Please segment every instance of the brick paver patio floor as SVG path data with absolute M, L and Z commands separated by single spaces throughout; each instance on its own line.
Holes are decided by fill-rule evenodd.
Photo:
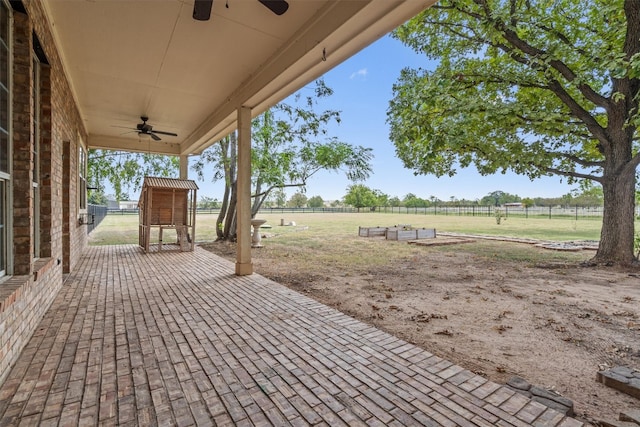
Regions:
M 137 246 L 89 247 L 54 302 L 0 390 L 0 425 L 120 425 L 357 426 L 512 426 L 580 426 L 578 422 L 388 334 L 345 315 L 256 274 L 243 277 L 235 277 L 233 264 L 197 247 L 195 252 L 142 253 Z

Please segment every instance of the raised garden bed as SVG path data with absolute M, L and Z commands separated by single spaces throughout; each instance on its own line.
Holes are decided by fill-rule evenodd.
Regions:
M 386 238 L 388 240 L 410 240 L 425 239 L 436 238 L 436 232 L 435 228 L 429 228 L 410 229 L 391 228 L 387 229 Z
M 359 227 L 359 230 L 358 235 L 361 237 L 383 237 L 387 234 L 386 233 L 388 227 Z
M 393 227 L 359 227 L 358 234 L 361 237 L 384 237 L 388 240 L 406 240 L 429 239 L 436 238 L 436 232 L 435 228 L 413 228 L 408 224 L 401 224 Z

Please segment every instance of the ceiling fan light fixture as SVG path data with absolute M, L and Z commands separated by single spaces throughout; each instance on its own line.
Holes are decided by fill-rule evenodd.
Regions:
M 213 3 L 213 0 L 194 0 L 193 17 L 196 20 L 202 21 L 206 21 L 210 19 L 211 12 Z

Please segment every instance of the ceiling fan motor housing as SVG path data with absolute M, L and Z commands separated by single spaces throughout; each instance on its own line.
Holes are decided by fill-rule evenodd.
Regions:
M 145 133 L 149 132 L 152 130 L 152 126 L 147 124 L 146 122 L 148 121 L 148 117 L 144 116 L 141 116 L 141 119 L 143 123 L 137 124 L 137 129 L 142 132 Z
M 158 130 L 154 131 L 152 126 L 146 123 L 150 119 L 146 116 L 141 116 L 142 123 L 137 124 L 136 127 L 138 134 L 150 135 L 152 139 L 156 141 L 160 141 L 162 139 L 156 134 L 159 134 L 177 137 L 178 135 L 173 132 L 162 131 Z

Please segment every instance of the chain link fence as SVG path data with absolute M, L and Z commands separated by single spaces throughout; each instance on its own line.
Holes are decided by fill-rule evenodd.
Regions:
M 87 223 L 87 232 L 88 234 L 95 229 L 106 216 L 108 211 L 107 206 L 95 205 L 89 204 L 87 207 L 87 212 L 89 220 Z

